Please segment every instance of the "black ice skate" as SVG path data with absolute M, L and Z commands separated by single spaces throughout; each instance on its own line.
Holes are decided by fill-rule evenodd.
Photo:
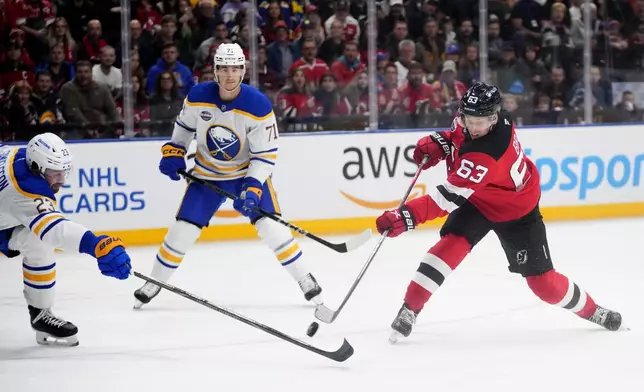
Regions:
M 393 331 L 389 339 L 391 343 L 395 343 L 401 336 L 407 337 L 411 334 L 412 330 L 413 324 L 415 324 L 418 313 L 413 311 L 408 308 L 406 303 L 403 304 L 396 317 L 392 323 L 391 327 Z
M 143 305 L 148 303 L 155 297 L 159 294 L 161 288 L 153 283 L 147 282 L 141 287 L 134 292 L 135 302 L 134 309 L 140 309 Z
M 323 303 L 321 295 L 322 290 L 321 286 L 317 283 L 316 279 L 309 273 L 301 280 L 298 283 L 304 295 L 306 301 L 311 301 L 312 299 L 315 304 L 319 305 Z
M 78 328 L 70 322 L 54 316 L 50 309 L 39 309 L 32 306 L 28 306 L 32 328 L 36 331 L 36 339 L 38 344 L 52 346 L 78 346 L 79 344 L 76 334 L 78 333 Z
M 611 331 L 615 331 L 619 330 L 622 324 L 622 318 L 620 313 L 603 308 L 598 305 L 595 312 L 588 320 L 597 324 Z

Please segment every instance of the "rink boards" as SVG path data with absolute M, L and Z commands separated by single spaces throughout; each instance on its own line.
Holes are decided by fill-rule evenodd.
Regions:
M 411 158 L 416 140 L 429 131 L 393 132 L 334 132 L 300 135 L 282 135 L 273 181 L 284 217 L 309 231 L 319 234 L 339 234 L 374 228 L 374 219 L 382 210 L 395 207 L 411 181 L 415 168 Z M 642 173 L 644 169 L 644 133 L 639 125 L 608 126 L 529 128 L 519 130 L 519 136 L 525 152 L 536 164 L 541 174 L 543 214 L 550 220 L 572 220 L 640 216 L 644 215 L 644 193 Z M 75 167 L 68 186 L 58 194 L 59 209 L 71 218 L 97 231 L 119 235 L 130 245 L 156 244 L 161 241 L 176 212 L 186 186 L 185 181 L 175 182 L 159 173 L 160 148 L 164 140 L 140 140 L 135 141 L 85 142 L 71 144 Z M 214 240 L 255 238 L 256 234 L 245 218 L 234 211 L 228 201 L 213 218 L 202 234 L 201 240 Z M 412 198 L 425 194 L 427 190 L 445 180 L 445 168 L 442 164 L 423 173 L 411 194 Z M 421 227 L 434 228 L 443 222 L 436 221 Z

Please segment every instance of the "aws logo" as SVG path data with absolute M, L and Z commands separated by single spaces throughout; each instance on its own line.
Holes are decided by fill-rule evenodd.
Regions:
M 242 216 L 240 213 L 234 210 L 221 210 L 221 209 L 216 212 L 215 211 L 214 217 L 221 218 L 237 218 Z M 188 154 L 187 159 L 190 160 L 194 160 L 196 153 L 191 153 L 193 154 Z M 193 169 L 190 169 L 189 172 L 192 173 Z
M 343 167 L 343 176 L 346 180 L 351 181 L 367 178 L 373 178 L 377 179 L 385 177 L 391 178 L 401 174 L 406 177 L 413 177 L 417 167 L 413 160 L 414 144 L 403 147 L 398 146 L 394 148 L 382 147 L 373 149 L 369 147 L 362 149 L 355 147 L 346 148 L 343 152 L 347 159 Z M 372 195 L 367 198 L 353 195 L 343 190 L 339 190 L 343 196 L 355 204 L 364 208 L 382 210 L 394 208 L 399 205 L 400 200 L 392 200 L 384 201 L 371 199 Z M 426 184 L 417 184 L 410 195 L 409 200 L 426 194 Z

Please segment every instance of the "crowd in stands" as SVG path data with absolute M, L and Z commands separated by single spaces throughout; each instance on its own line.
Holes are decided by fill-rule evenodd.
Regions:
M 237 0 L 131 0 L 130 31 L 135 130 L 137 136 L 169 136 L 173 120 L 180 110 L 183 98 L 194 84 L 214 79 L 213 54 L 220 43 L 236 42 L 248 53 L 252 38 L 257 40 L 258 87 L 273 101 L 284 131 L 364 128 L 369 109 L 369 88 L 377 88 L 377 107 L 383 128 L 447 126 L 467 86 L 480 79 L 480 53 L 488 53 L 487 81 L 498 85 L 504 94 L 504 108 L 513 113 L 519 125 L 577 123 L 584 119 L 583 49 L 585 40 L 590 38 L 592 55 L 591 79 L 594 122 L 643 121 L 639 98 L 644 80 L 644 0 L 600 0 L 585 4 L 584 0 L 488 0 L 487 48 L 479 46 L 479 0 L 376 0 L 377 21 L 367 19 L 367 0 L 327 0 L 257 1 L 257 12 L 252 12 L 252 2 Z M 109 138 L 122 136 L 123 105 L 120 0 L 0 0 L 0 128 L 2 141 L 26 140 L 47 126 L 67 138 Z M 367 65 L 368 23 L 377 23 L 377 85 L 370 85 Z M 585 37 L 584 7 L 590 6 L 591 37 Z M 249 16 L 256 14 L 258 36 L 249 37 Z M 250 84 L 250 61 L 245 81 Z

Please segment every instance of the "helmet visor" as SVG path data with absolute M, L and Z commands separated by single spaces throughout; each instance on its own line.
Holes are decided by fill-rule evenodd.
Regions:
M 494 115 L 481 117 L 467 115 L 463 115 L 462 119 L 463 124 L 471 134 L 477 135 L 490 129 L 495 123 L 497 119 L 497 115 L 495 113 Z

